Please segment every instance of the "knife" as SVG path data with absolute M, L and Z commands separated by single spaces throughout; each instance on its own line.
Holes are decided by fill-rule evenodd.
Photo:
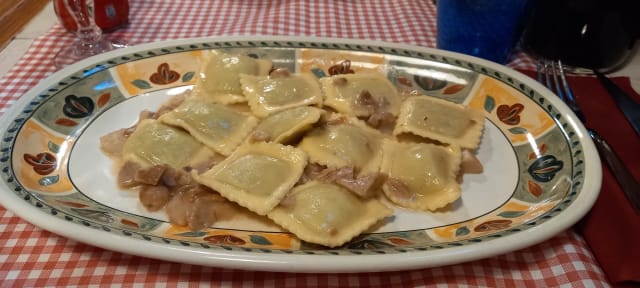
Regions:
M 614 99 L 618 107 L 623 113 L 635 131 L 640 137 L 640 104 L 633 99 L 617 85 L 607 77 L 601 73 L 595 70 L 592 70 L 607 91 Z
M 589 135 L 593 140 L 599 153 L 620 185 L 623 192 L 626 196 L 630 203 L 637 213 L 640 213 L 640 184 L 634 177 L 629 170 L 625 167 L 623 163 L 607 142 L 607 141 L 594 131 L 589 129 Z

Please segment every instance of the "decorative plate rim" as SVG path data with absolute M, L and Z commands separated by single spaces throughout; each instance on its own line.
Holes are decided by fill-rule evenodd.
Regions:
M 334 255 L 313 255 L 278 253 L 256 253 L 244 251 L 209 250 L 192 246 L 169 245 L 116 234 L 84 226 L 52 216 L 26 201 L 13 192 L 6 181 L 1 181 L 0 202 L 3 206 L 28 222 L 59 235 L 98 247 L 139 256 L 199 265 L 241 269 L 289 272 L 369 272 L 413 269 L 447 265 L 489 257 L 531 246 L 552 237 L 572 225 L 588 212 L 597 198 L 600 189 L 602 173 L 597 152 L 585 128 L 567 106 L 543 86 L 527 76 L 509 68 L 489 61 L 462 54 L 417 46 L 376 41 L 329 38 L 274 36 L 231 36 L 227 37 L 207 37 L 172 40 L 140 45 L 113 51 L 89 58 L 69 66 L 49 76 L 18 99 L 0 118 L 0 130 L 4 134 L 9 127 L 9 123 L 45 89 L 78 71 L 86 71 L 96 67 L 96 63 L 142 51 L 198 43 L 221 43 L 222 49 L 225 43 L 252 41 L 259 43 L 314 43 L 324 48 L 331 49 L 330 44 L 357 48 L 351 50 L 373 52 L 362 47 L 384 47 L 401 56 L 412 56 L 416 53 L 440 55 L 442 59 L 430 59 L 448 63 L 450 59 L 461 60 L 516 79 L 553 106 L 575 132 L 582 146 L 585 172 L 580 192 L 566 208 L 558 212 L 562 217 L 550 217 L 540 224 L 522 231 L 512 233 L 486 241 L 460 246 L 447 246 L 442 249 L 421 251 L 414 250 L 396 254 Z

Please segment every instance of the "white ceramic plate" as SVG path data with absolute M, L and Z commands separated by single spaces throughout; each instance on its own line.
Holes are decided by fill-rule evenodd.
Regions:
M 90 58 L 55 73 L 25 95 L 2 117 L 0 151 L 0 200 L 3 205 L 31 223 L 49 231 L 96 246 L 127 253 L 172 261 L 229 268 L 294 272 L 346 272 L 412 269 L 458 263 L 505 253 L 543 241 L 575 223 L 590 209 L 600 189 L 601 169 L 593 144 L 575 116 L 550 91 L 524 75 L 500 65 L 472 57 L 433 49 L 366 41 L 289 37 L 229 37 L 179 40 L 130 47 Z M 111 160 L 103 155 L 98 148 L 100 135 L 135 123 L 139 110 L 157 107 L 163 100 L 193 86 L 203 52 L 210 48 L 272 60 L 275 66 L 322 77 L 351 68 L 356 73 L 373 70 L 384 73 L 401 90 L 433 96 L 468 105 L 486 113 L 486 126 L 478 154 L 485 168 L 484 174 L 464 176 L 462 198 L 441 211 L 430 213 L 400 209 L 373 230 L 338 248 L 330 249 L 302 242 L 270 223 L 250 218 L 221 222 L 203 231 L 191 231 L 167 223 L 164 213 L 149 213 L 141 207 L 134 193 L 119 190 L 115 184 Z

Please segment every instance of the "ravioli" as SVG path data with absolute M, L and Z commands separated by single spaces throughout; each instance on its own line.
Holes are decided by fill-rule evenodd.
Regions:
M 174 192 L 191 187 L 214 191 L 234 205 L 265 221 L 271 220 L 303 241 L 331 247 L 341 246 L 392 214 L 395 206 L 424 211 L 440 211 L 461 197 L 461 185 L 457 181 L 459 173 L 469 172 L 462 160 L 462 154 L 478 147 L 485 119 L 482 113 L 458 104 L 426 96 L 405 98 L 382 72 L 361 72 L 354 74 L 341 74 L 319 79 L 308 73 L 292 73 L 285 68 L 273 69 L 270 61 L 212 50 L 204 52 L 204 61 L 191 95 L 172 100 L 156 111 L 142 113 L 141 118 L 159 118 L 140 121 L 135 131 L 127 137 L 128 129 L 121 129 L 117 139 L 108 139 L 118 145 L 118 163 L 126 163 L 118 175 L 118 180 L 135 181 L 129 187 L 143 183 L 144 195 L 163 189 L 167 197 L 176 197 Z M 199 215 L 213 211 L 207 201 L 204 210 L 180 200 L 173 209 Z M 216 217 L 231 219 L 234 209 L 218 205 L 214 212 Z M 173 218 L 173 224 L 184 225 L 182 220 Z M 189 225 L 194 230 L 203 225 Z
M 363 232 L 382 219 L 393 214 L 393 210 L 384 205 L 377 199 L 363 199 L 342 187 L 337 185 L 313 181 L 296 187 L 289 193 L 283 203 L 272 210 L 267 216 L 280 226 L 293 233 L 300 239 L 305 241 L 330 247 L 340 246 Z
M 310 132 L 303 138 L 298 147 L 306 152 L 309 156 L 310 162 L 334 168 L 339 168 L 347 166 L 352 166 L 359 170 L 361 175 L 369 173 L 378 172 L 382 158 L 382 134 L 357 120 L 352 118 L 346 123 L 335 125 L 327 125 L 316 128 Z
M 310 129 L 314 123 L 318 122 L 324 111 L 318 108 L 307 106 L 302 106 L 289 109 L 273 114 L 261 121 L 256 127 L 252 135 L 256 138 L 252 140 L 263 140 L 269 142 L 286 143 L 297 137 L 300 134 Z
M 186 130 L 194 137 L 220 154 L 227 156 L 238 146 L 258 123 L 257 117 L 236 111 L 224 105 L 196 99 L 192 99 L 184 102 L 179 106 L 173 110 L 161 116 L 159 120 L 167 124 L 180 127 Z
M 478 147 L 484 124 L 484 116 L 479 112 L 468 107 L 441 99 L 425 96 L 415 96 L 406 99 L 402 104 L 400 114 L 393 132 L 394 135 L 399 135 L 404 133 L 408 133 L 434 140 L 447 144 L 457 145 L 463 148 L 474 149 Z
M 287 74 L 288 75 L 279 77 L 242 75 L 241 80 L 242 89 L 247 99 L 253 114 L 259 117 L 265 117 L 276 112 L 295 107 L 311 105 L 316 105 L 320 106 L 322 103 L 322 92 L 320 86 L 315 77 L 309 74 Z
M 353 116 L 364 117 L 380 112 L 387 112 L 397 117 L 400 106 L 400 102 L 398 93 L 394 85 L 382 74 L 367 73 L 361 74 L 344 74 L 327 77 L 320 79 L 325 96 L 324 105 L 328 106 L 342 113 Z
M 241 146 L 229 157 L 202 174 L 194 175 L 194 179 L 201 184 L 219 192 L 222 196 L 260 215 L 265 215 L 275 207 L 299 179 L 307 163 L 307 157 L 304 152 L 294 147 L 273 143 L 260 142 Z
M 166 164 L 178 169 L 185 167 L 207 158 L 213 157 L 215 153 L 202 144 L 186 132 L 182 130 L 163 124 L 156 120 L 151 119 L 141 120 L 136 127 L 135 131 L 128 137 L 123 146 L 122 154 L 125 161 L 132 161 L 143 166 L 149 166 Z
M 458 199 L 461 194 L 461 188 L 456 179 L 461 160 L 461 152 L 459 147 L 451 145 L 447 147 L 432 144 L 418 143 L 399 143 L 392 140 L 384 140 L 384 154 L 381 171 L 387 174 L 388 178 L 383 187 L 384 194 L 395 204 L 412 209 L 423 210 L 433 210 L 444 207 Z
M 200 98 L 206 99 L 220 103 L 227 104 L 234 103 L 247 102 L 242 92 L 240 81 L 240 74 L 253 75 L 268 75 L 272 65 L 271 61 L 267 60 L 257 59 L 242 55 L 231 55 L 214 50 L 211 50 L 205 53 L 204 61 L 194 88 L 194 96 Z

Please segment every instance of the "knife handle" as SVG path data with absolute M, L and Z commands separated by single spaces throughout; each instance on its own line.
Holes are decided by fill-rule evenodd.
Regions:
M 589 129 L 589 135 L 593 140 L 599 153 L 617 180 L 630 203 L 637 213 L 640 213 L 640 185 L 610 146 L 607 141 L 594 131 Z
M 608 92 L 614 99 L 618 107 L 623 113 L 635 131 L 637 135 L 640 135 L 640 104 L 624 91 L 611 80 L 607 77 L 598 71 L 595 70 L 593 71 L 601 83 Z

